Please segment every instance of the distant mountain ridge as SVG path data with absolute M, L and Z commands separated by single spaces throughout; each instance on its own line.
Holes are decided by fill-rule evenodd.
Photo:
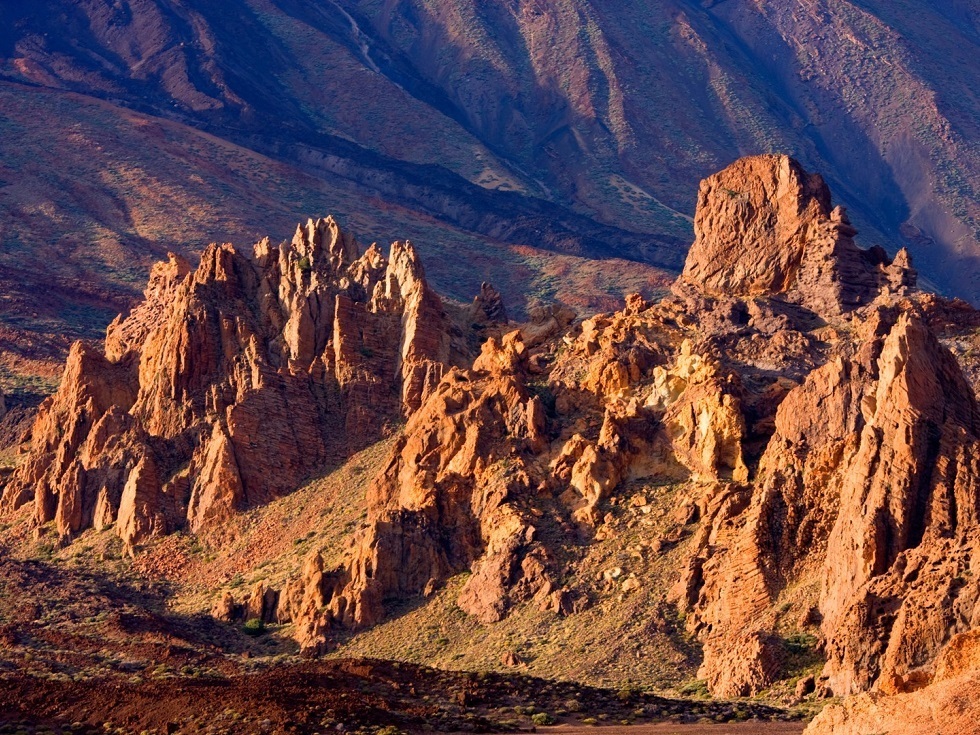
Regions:
M 925 285 L 975 301 L 980 295 L 978 216 L 980 209 L 979 9 L 975 2 L 810 1 L 797 5 L 674 1 L 645 6 L 572 0 L 469 4 L 458 0 L 414 0 L 395 4 L 373 0 L 250 0 L 235 4 L 194 0 L 45 1 L 0 7 L 0 91 L 5 97 L 0 146 L 0 210 L 5 268 L 59 239 L 57 255 L 28 270 L 43 279 L 67 276 L 90 283 L 66 315 L 42 308 L 53 332 L 96 333 L 126 299 L 133 299 L 150 263 L 171 248 L 200 252 L 199 232 L 246 243 L 314 211 L 358 214 L 362 221 L 347 222 L 361 233 L 403 232 L 419 244 L 431 265 L 427 241 L 462 252 L 442 272 L 430 266 L 436 288 L 458 297 L 473 293 L 480 280 L 494 280 L 515 307 L 528 296 L 490 273 L 457 287 L 463 274 L 514 259 L 505 247 L 526 246 L 588 259 L 618 257 L 677 272 L 692 234 L 690 192 L 701 178 L 744 154 L 786 151 L 827 178 L 866 243 L 883 245 L 890 253 L 909 246 Z M 113 173 L 59 168 L 100 131 L 126 131 L 88 154 Z M 611 307 L 624 291 L 587 278 L 577 288 L 594 304 Z M 183 158 L 172 179 L 155 182 L 159 157 Z M 34 294 L 17 301 L 19 319 L 37 311 Z M 148 201 L 146 189 L 162 185 L 170 201 Z M 19 158 L 45 162 L 33 170 Z

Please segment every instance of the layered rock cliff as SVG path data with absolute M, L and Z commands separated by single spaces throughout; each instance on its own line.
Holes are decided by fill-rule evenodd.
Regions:
M 30 452 L 3 493 L 3 506 L 8 509 L 33 501 L 37 525 L 53 520 L 62 539 L 88 528 L 115 527 L 129 549 L 147 537 L 179 529 L 203 531 L 229 514 L 293 490 L 304 477 L 376 439 L 385 427 L 412 415 L 438 383 L 451 361 L 450 327 L 440 301 L 426 283 L 418 255 L 410 243 L 395 242 L 386 258 L 375 244 L 362 253 L 354 239 L 329 218 L 300 225 L 290 243 L 259 242 L 250 256 L 227 244 L 207 246 L 196 269 L 177 256 L 154 267 L 143 303 L 108 327 L 104 352 L 80 342 L 73 345 L 59 391 L 41 406 Z
M 974 630 L 954 635 L 938 655 L 933 673 L 922 682 L 925 686 L 917 691 L 886 694 L 881 692 L 867 692 L 827 706 L 807 727 L 804 735 L 861 735 L 872 732 L 900 733 L 904 735 L 954 735 L 974 732 L 980 718 L 980 633 Z

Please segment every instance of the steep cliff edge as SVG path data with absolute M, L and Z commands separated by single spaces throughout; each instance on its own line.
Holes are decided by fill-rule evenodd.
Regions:
M 5 489 L 2 505 L 8 510 L 33 500 L 37 525 L 54 520 L 64 540 L 87 528 L 115 527 L 129 549 L 147 537 L 180 529 L 204 531 L 231 513 L 294 490 L 303 478 L 375 440 L 385 426 L 410 416 L 439 382 L 451 359 L 450 326 L 439 299 L 426 284 L 422 267 L 412 244 L 395 242 L 387 259 L 374 244 L 364 252 L 331 218 L 301 225 L 290 243 L 259 242 L 250 257 L 228 244 L 207 246 L 195 271 L 177 255 L 154 267 L 143 303 L 108 327 L 104 354 L 80 342 L 73 346 L 59 391 L 42 405 L 30 452 Z

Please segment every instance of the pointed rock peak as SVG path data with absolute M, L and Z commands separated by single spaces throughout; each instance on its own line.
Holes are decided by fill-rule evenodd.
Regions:
M 213 243 L 207 246 L 202 254 L 200 263 L 195 273 L 194 279 L 199 284 L 204 284 L 217 282 L 235 284 L 238 280 L 236 261 L 241 258 L 234 245 L 230 243 L 217 244 Z
M 392 243 L 388 263 L 386 290 L 389 297 L 398 297 L 405 298 L 413 290 L 427 285 L 421 260 L 413 244 L 409 241 L 396 241 Z
M 367 249 L 361 257 L 372 268 L 383 267 L 386 263 L 385 257 L 381 249 L 376 242 L 373 242 Z
M 838 314 L 873 300 L 884 289 L 900 289 L 912 283 L 901 263 L 890 267 L 883 249 L 861 250 L 852 239 L 856 233 L 842 207 L 832 208 L 830 191 L 820 175 L 807 173 L 798 162 L 785 155 L 763 155 L 740 159 L 722 171 L 701 182 L 695 220 L 695 241 L 689 252 L 678 287 L 690 286 L 711 297 L 748 297 L 782 295 L 822 315 Z
M 5 488 L 0 507 L 13 508 L 35 499 L 35 523 L 55 522 L 63 535 L 117 522 L 130 549 L 146 536 L 183 528 L 196 532 L 219 526 L 233 513 L 290 492 L 329 458 L 336 459 L 380 438 L 392 423 L 416 410 L 439 382 L 450 360 L 451 328 L 437 295 L 425 286 L 417 253 L 409 244 L 396 245 L 394 268 L 376 247 L 342 267 L 334 265 L 357 254 L 354 238 L 343 233 L 333 220 L 312 220 L 299 228 L 293 243 L 258 242 L 253 259 L 228 244 L 209 244 L 196 271 L 177 257 L 157 265 L 146 299 L 108 328 L 105 355 L 81 342 L 72 348 L 59 391 L 38 412 L 30 455 Z M 385 293 L 387 275 L 397 298 L 374 298 Z
M 907 248 L 903 247 L 896 253 L 896 255 L 892 262 L 892 265 L 911 270 L 912 268 L 912 263 L 911 256 Z
M 167 255 L 168 259 L 168 264 L 175 269 L 178 275 L 186 275 L 190 270 L 189 262 L 185 258 L 178 254 L 168 251 Z
M 353 235 L 343 231 L 332 215 L 327 217 L 315 219 L 309 218 L 305 224 L 299 223 L 291 243 L 300 260 L 306 262 L 305 270 L 312 268 L 319 269 L 323 263 L 324 253 L 329 259 L 331 269 L 337 271 L 347 267 L 360 257 L 360 249 Z
M 501 295 L 491 283 L 482 282 L 479 294 L 474 299 L 474 318 L 478 321 L 506 325 L 509 321 L 507 312 Z
M 152 267 L 148 286 L 145 293 L 149 298 L 151 293 L 168 286 L 181 280 L 192 271 L 190 264 L 184 257 L 172 252 L 167 253 L 168 260 L 155 263 Z
M 389 259 L 394 269 L 399 272 L 409 274 L 417 280 L 425 280 L 424 271 L 421 260 L 414 246 L 411 241 L 394 241 L 391 246 Z

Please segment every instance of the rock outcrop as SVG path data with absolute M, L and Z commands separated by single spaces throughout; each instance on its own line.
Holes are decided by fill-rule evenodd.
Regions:
M 480 292 L 475 298 L 472 306 L 473 320 L 476 324 L 486 323 L 500 325 L 507 325 L 509 321 L 508 314 L 502 296 L 491 284 L 484 282 L 481 286 Z
M 721 172 L 705 179 L 700 186 L 695 223 L 696 239 L 688 255 L 678 287 L 691 286 L 711 297 L 784 296 L 821 314 L 837 314 L 870 302 L 884 289 L 901 292 L 914 285 L 915 275 L 908 265 L 908 254 L 903 250 L 892 264 L 881 247 L 861 251 L 852 240 L 856 233 L 841 207 L 832 208 L 830 191 L 819 174 L 809 174 L 789 156 L 766 155 L 742 159 Z
M 303 641 L 326 644 L 324 634 L 331 626 L 364 627 L 380 621 L 386 597 L 420 595 L 453 574 L 473 567 L 473 574 L 460 594 L 459 605 L 484 622 L 500 620 L 511 604 L 551 592 L 546 551 L 535 538 L 534 519 L 516 502 L 532 491 L 535 473 L 525 460 L 546 445 L 544 408 L 540 399 L 530 394 L 526 385 L 527 351 L 518 331 L 499 340 L 489 339 L 470 371 L 451 370 L 422 408 L 411 418 L 387 466 L 370 489 L 368 528 L 356 541 L 348 567 L 335 575 L 305 574 L 303 597 L 314 599 L 317 604 L 300 606 L 296 617 Z
M 679 291 L 726 301 L 721 292 L 795 302 L 832 326 L 824 339 L 824 361 L 782 397 L 750 486 L 724 493 L 695 542 L 696 551 L 676 596 L 690 613 L 689 627 L 705 641 L 702 674 L 714 692 L 727 696 L 754 694 L 774 682 L 783 654 L 776 602 L 787 590 L 816 583 L 820 590 L 816 606 L 826 660 L 823 683 L 840 695 L 876 687 L 897 690 L 914 685 L 951 633 L 975 625 L 976 585 L 958 583 L 972 563 L 978 530 L 977 451 L 980 447 L 980 422 L 974 393 L 957 362 L 927 326 L 926 308 L 908 294 L 914 276 L 903 254 L 890 265 L 880 256 L 859 251 L 841 229 L 832 249 L 825 247 L 829 200 L 824 185 L 784 158 L 765 157 L 740 163 L 708 180 L 702 188 L 699 240 L 692 249 Z M 728 202 L 737 183 L 749 196 L 745 207 Z
M 932 675 L 926 679 L 924 688 L 910 693 L 885 694 L 880 692 L 863 693 L 827 707 L 806 727 L 805 735 L 862 735 L 873 732 L 898 733 L 905 735 L 955 735 L 974 732 L 980 719 L 980 631 L 974 630 L 952 636 L 937 658 Z
M 900 691 L 924 685 L 949 637 L 977 626 L 980 595 L 973 573 L 980 522 L 979 473 L 980 419 L 974 393 L 957 361 L 938 339 L 936 313 L 960 312 L 914 290 L 914 272 L 903 252 L 890 263 L 883 250 L 860 251 L 842 210 L 832 208 L 826 185 L 787 157 L 763 156 L 740 161 L 701 186 L 696 242 L 674 293 L 655 305 L 633 297 L 622 312 L 571 324 L 552 313 L 488 343 L 471 370 L 451 370 L 411 420 L 369 497 L 368 525 L 341 568 L 314 576 L 303 626 L 314 646 L 328 645 L 331 626 L 367 626 L 381 619 L 385 597 L 425 595 L 457 571 L 472 572 L 457 602 L 482 621 L 497 621 L 519 602 L 535 599 L 543 608 L 574 615 L 573 599 L 589 599 L 587 584 L 567 582 L 575 556 L 571 539 L 604 537 L 603 521 L 622 486 L 647 480 L 682 486 L 673 513 L 679 526 L 655 547 L 687 541 L 687 562 L 671 594 L 705 648 L 701 675 L 715 694 L 737 696 L 758 693 L 786 672 L 790 632 L 812 641 L 827 665 L 811 688 L 843 694 L 866 690 Z
M 439 299 L 426 283 L 417 253 L 410 243 L 394 243 L 388 258 L 374 244 L 362 254 L 353 238 L 329 218 L 299 226 L 291 243 L 258 242 L 251 257 L 228 245 L 209 245 L 195 270 L 178 256 L 154 266 L 143 303 L 108 327 L 104 353 L 80 342 L 72 348 L 59 391 L 42 405 L 34 430 L 32 449 L 4 492 L 3 506 L 8 509 L 33 499 L 37 525 L 54 520 L 62 539 L 88 528 L 114 526 L 130 549 L 146 537 L 182 528 L 196 532 L 214 526 L 231 513 L 291 491 L 310 473 L 377 438 L 388 424 L 412 415 L 439 382 L 451 359 L 450 328 Z
M 949 631 L 970 626 L 977 593 L 954 583 L 970 566 L 978 528 L 977 451 L 980 447 L 980 426 L 975 399 L 956 362 L 918 318 L 903 312 L 893 319 L 872 320 L 866 327 L 870 333 L 850 357 L 838 357 L 811 373 L 801 386 L 789 392 L 776 413 L 774 433 L 760 461 L 747 508 L 734 507 L 713 519 L 697 568 L 702 582 L 697 599 L 691 599 L 694 629 L 705 637 L 704 677 L 720 694 L 733 695 L 756 692 L 773 682 L 770 663 L 779 653 L 760 645 L 755 656 L 746 655 L 741 642 L 748 636 L 774 636 L 772 606 L 784 588 L 808 578 L 822 579 L 819 607 L 827 656 L 826 681 L 836 693 L 844 694 L 904 680 L 933 659 Z M 752 657 L 757 661 L 756 673 L 734 674 Z M 937 595 L 947 604 L 934 605 Z M 929 581 L 916 582 L 922 572 Z

